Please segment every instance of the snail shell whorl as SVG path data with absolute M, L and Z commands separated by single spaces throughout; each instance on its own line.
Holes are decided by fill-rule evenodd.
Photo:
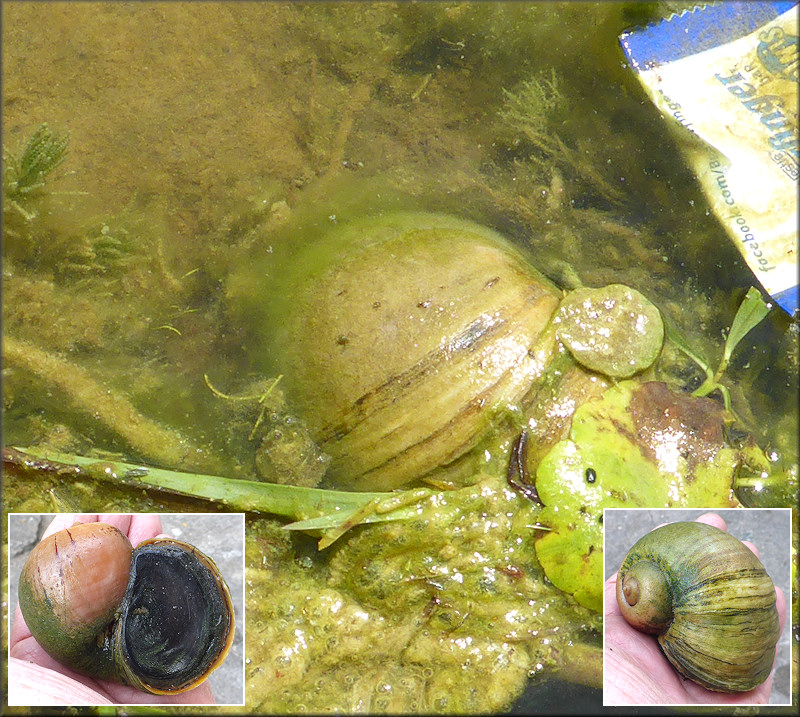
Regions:
M 553 331 L 548 342 L 544 337 L 562 294 L 522 258 L 510 243 L 489 229 L 465 220 L 438 214 L 398 213 L 369 218 L 343 227 L 324 240 L 337 248 L 327 265 L 293 290 L 294 301 L 281 329 L 286 340 L 278 339 L 288 386 L 322 449 L 333 458 L 330 475 L 338 486 L 358 490 L 391 490 L 457 459 L 471 449 L 485 432 L 490 407 L 520 401 L 546 366 L 556 345 Z
M 756 555 L 736 538 L 721 530 L 701 523 L 688 522 L 665 525 L 647 534 L 633 546 L 620 567 L 617 596 L 623 616 L 637 629 L 658 634 L 658 640 L 667 658 L 680 673 L 711 690 L 733 692 L 750 690 L 766 680 L 770 672 L 780 631 L 774 585 Z M 661 606 L 667 594 L 672 600 L 668 615 L 653 609 L 656 619 L 649 623 L 643 616 L 646 610 L 636 609 L 644 601 Z M 638 581 L 640 595 L 633 606 L 625 600 L 625 586 L 632 596 L 637 592 L 631 580 Z M 645 584 L 653 582 L 662 592 L 654 598 L 646 594 Z
M 114 658 L 107 642 L 98 642 L 96 637 L 113 619 L 127 588 L 133 548 L 127 538 L 116 528 L 101 522 L 75 525 L 43 539 L 28 556 L 20 578 L 19 604 L 27 625 L 45 651 L 82 673 L 90 669 L 98 678 L 113 679 Z
M 667 628 L 672 619 L 672 598 L 671 585 L 664 572 L 658 565 L 647 560 L 641 560 L 630 567 L 625 576 L 617 581 L 617 599 L 626 620 L 640 631 L 652 634 L 659 634 Z

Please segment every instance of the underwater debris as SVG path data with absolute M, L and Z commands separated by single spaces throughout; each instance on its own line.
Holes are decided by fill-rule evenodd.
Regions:
M 3 350 L 5 363 L 30 372 L 52 390 L 61 392 L 72 410 L 89 416 L 100 426 L 115 434 L 136 453 L 152 457 L 152 459 L 168 466 L 178 466 L 191 469 L 218 470 L 225 464 L 208 449 L 197 445 L 177 431 L 145 416 L 133 404 L 123 393 L 109 391 L 107 386 L 95 380 L 88 371 L 69 360 L 39 347 L 31 342 L 5 335 Z

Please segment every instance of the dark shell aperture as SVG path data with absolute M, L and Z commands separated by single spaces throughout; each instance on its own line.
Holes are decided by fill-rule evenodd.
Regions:
M 203 681 L 213 669 L 223 661 L 233 637 L 233 616 L 229 591 L 212 560 L 192 546 L 175 540 L 157 539 L 141 544 L 134 552 L 129 583 L 121 611 L 118 627 L 118 643 L 119 657 L 133 684 L 140 683 L 153 693 L 169 693 L 186 690 Z

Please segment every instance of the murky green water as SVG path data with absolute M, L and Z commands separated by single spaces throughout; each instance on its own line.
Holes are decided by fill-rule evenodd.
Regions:
M 84 455 L 98 448 L 155 464 L 247 478 L 253 471 L 252 413 L 237 413 L 210 391 L 204 376 L 223 393 L 245 393 L 277 364 L 268 329 L 252 323 L 260 302 L 277 302 L 269 276 L 289 268 L 298 249 L 339 223 L 388 208 L 446 212 L 490 226 L 515 242 L 552 279 L 564 287 L 624 282 L 650 297 L 693 343 L 717 361 L 726 329 L 752 277 L 707 208 L 666 127 L 621 59 L 616 36 L 658 8 L 611 3 L 342 3 L 76 3 L 10 3 L 3 3 L 4 145 L 17 154 L 40 123 L 70 134 L 69 153 L 40 190 L 4 206 L 4 438 L 7 445 L 36 445 Z M 506 709 L 522 691 L 529 671 L 543 690 L 559 666 L 557 655 L 539 664 L 526 647 L 469 670 L 458 633 L 434 649 L 416 636 L 414 619 L 400 619 L 334 574 L 370 547 L 366 531 L 328 564 L 301 539 L 290 543 L 269 520 L 252 518 L 250 541 L 248 706 L 266 711 L 320 708 L 339 698 L 344 709 Z M 773 447 L 790 467 L 795 459 L 797 362 L 796 339 L 785 316 L 775 312 L 741 345 L 728 374 L 735 407 L 763 446 Z M 104 494 L 59 483 L 41 485 L 22 482 L 5 490 L 6 510 L 138 509 L 141 498 L 124 490 Z M 277 643 L 301 622 L 304 630 L 319 631 L 300 665 L 276 667 L 265 641 Z M 362 657 L 369 632 L 355 625 L 366 607 L 378 635 L 396 635 L 380 656 Z M 581 634 L 593 631 L 592 616 L 553 598 L 558 619 Z M 360 675 L 332 692 L 330 666 L 318 661 L 337 634 L 343 677 Z M 458 627 L 472 598 L 454 592 L 446 620 Z M 495 691 L 468 693 L 473 674 L 496 674 Z M 781 488 L 751 500 L 787 506 L 792 492 Z M 352 621 L 345 628 L 333 607 L 339 601 Z M 683 378 L 691 389 L 703 378 L 688 368 Z M 158 497 L 144 506 L 188 506 Z M 126 420 L 129 407 L 148 423 Z M 430 540 L 422 526 L 411 542 Z M 304 608 L 299 595 L 319 591 Z M 103 396 L 121 396 L 124 404 L 102 402 Z M 475 635 L 486 635 L 488 612 Z M 496 602 L 497 615 L 514 608 Z

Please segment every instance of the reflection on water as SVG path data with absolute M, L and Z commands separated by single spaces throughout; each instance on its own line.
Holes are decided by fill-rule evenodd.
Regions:
M 4 333 L 8 342 L 4 394 L 6 442 L 86 454 L 94 449 L 123 453 L 135 459 L 244 477 L 251 475 L 255 445 L 247 438 L 259 408 L 233 408 L 210 391 L 204 375 L 229 395 L 253 392 L 275 361 L 268 331 L 250 321 L 259 302 L 280 302 L 269 294 L 275 272 L 290 272 L 298 246 L 316 239 L 329 228 L 370 212 L 392 209 L 439 210 L 486 224 L 514 240 L 549 277 L 565 288 L 623 282 L 647 294 L 701 352 L 718 357 L 722 335 L 752 278 L 709 214 L 665 127 L 622 62 L 616 38 L 628 25 L 646 20 L 640 5 L 567 3 L 359 4 L 195 3 L 4 3 L 4 145 L 17 154 L 41 122 L 71 136 L 65 160 L 36 191 L 4 204 Z M 797 421 L 792 389 L 796 388 L 797 352 L 785 317 L 773 316 L 739 350 L 742 358 L 729 369 L 735 409 L 762 441 L 792 462 Z M 296 567 L 287 538 L 265 519 L 251 521 L 249 565 L 273 571 L 289 588 L 325 590 L 329 567 L 312 552 L 315 571 Z M 7 497 L 6 508 L 28 510 L 129 504 L 140 499 L 121 490 L 103 497 L 58 484 L 43 507 L 40 486 L 21 486 Z M 253 707 L 300 706 L 286 695 L 307 692 L 309 710 L 330 693 L 286 670 L 287 692 L 277 689 L 267 673 L 280 671 L 254 661 L 248 680 Z M 407 676 L 403 700 L 373 703 L 388 708 L 436 707 L 425 687 L 432 652 L 421 651 Z M 525 682 L 514 678 L 506 692 L 456 702 L 479 711 L 508 707 Z M 671 368 L 692 389 L 704 376 L 677 355 Z M 142 420 L 159 443 L 133 440 Z M 261 615 L 293 626 L 297 615 Z M 109 391 L 125 403 L 99 403 Z M 255 623 L 250 653 L 260 655 Z M 258 615 L 259 594 L 251 594 L 252 615 Z M 263 277 L 241 268 L 264 267 Z M 306 609 L 285 600 L 286 611 Z

